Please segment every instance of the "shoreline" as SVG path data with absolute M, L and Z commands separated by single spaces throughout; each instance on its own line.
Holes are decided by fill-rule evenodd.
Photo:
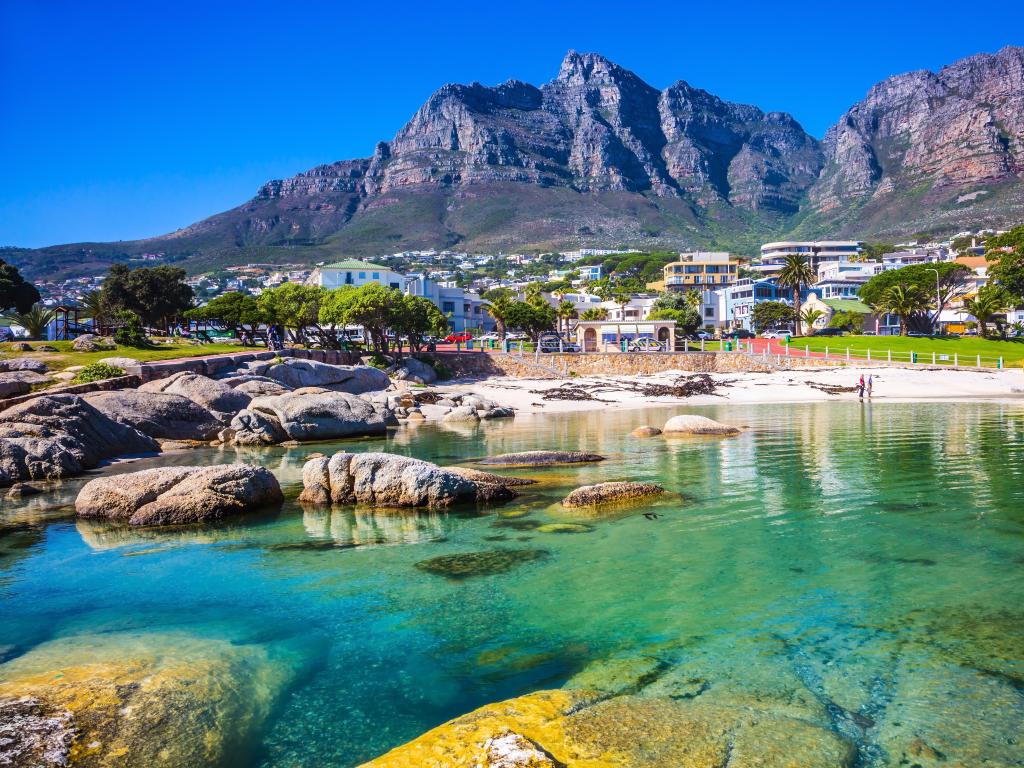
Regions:
M 832 393 L 816 387 L 853 387 L 861 375 L 874 377 L 874 387 L 870 402 L 923 402 L 974 401 L 1024 403 L 1024 377 L 1012 371 L 978 371 L 918 370 L 888 367 L 852 366 L 839 368 L 786 370 L 767 373 L 714 373 L 706 374 L 716 386 L 716 395 L 701 394 L 685 397 L 645 394 L 633 390 L 636 385 L 671 385 L 678 379 L 699 375 L 684 371 L 667 371 L 655 374 L 592 376 L 581 376 L 565 379 L 538 379 L 498 376 L 479 379 L 460 379 L 440 386 L 460 392 L 473 392 L 514 408 L 520 414 L 564 413 L 602 409 L 619 410 L 683 405 L 704 406 L 727 404 L 785 404 L 858 401 L 857 391 Z M 544 399 L 545 393 L 569 387 L 587 391 L 592 399 Z

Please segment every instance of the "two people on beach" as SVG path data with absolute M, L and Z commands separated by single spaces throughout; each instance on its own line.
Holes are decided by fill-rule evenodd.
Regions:
M 871 398 L 873 387 L 873 375 L 869 375 L 866 380 L 863 374 L 862 374 L 859 379 L 857 386 L 859 398 L 863 399 L 866 393 L 867 397 Z

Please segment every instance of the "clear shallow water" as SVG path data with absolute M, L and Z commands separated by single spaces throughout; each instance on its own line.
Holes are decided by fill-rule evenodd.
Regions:
M 479 428 L 404 427 L 391 438 L 240 452 L 202 449 L 102 470 L 122 471 L 169 463 L 259 462 L 276 471 L 290 499 L 280 512 L 212 528 L 138 532 L 75 520 L 67 507 L 83 481 L 62 483 L 54 494 L 4 504 L 0 545 L 0 659 L 14 658 L 46 640 L 85 633 L 146 629 L 302 649 L 304 669 L 253 744 L 259 766 L 355 765 L 477 706 L 543 688 L 579 685 L 609 660 L 652 659 L 734 699 L 787 707 L 804 695 L 827 706 L 833 728 L 856 745 L 859 765 L 896 765 L 892 740 L 957 721 L 974 751 L 998 765 L 1024 765 L 1018 733 L 1024 706 L 1024 414 L 1021 404 L 824 404 L 685 409 L 750 428 L 731 439 L 632 439 L 628 432 L 642 423 L 658 425 L 681 408 L 520 418 Z M 445 465 L 499 453 L 540 448 L 583 448 L 609 456 L 601 465 L 510 472 L 542 481 L 494 514 L 378 512 L 345 508 L 305 510 L 295 502 L 304 456 L 341 448 L 405 453 Z M 580 521 L 556 502 L 578 485 L 614 479 L 657 480 L 672 492 L 660 501 L 587 522 L 593 530 L 572 534 L 540 533 L 538 523 Z M 444 554 L 506 551 L 507 571 L 451 580 L 415 566 Z

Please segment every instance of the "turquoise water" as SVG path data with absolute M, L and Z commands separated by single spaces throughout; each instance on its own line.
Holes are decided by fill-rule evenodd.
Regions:
M 627 436 L 639 424 L 659 424 L 682 408 L 525 417 L 481 427 L 405 427 L 389 438 L 260 450 L 201 449 L 101 470 L 114 473 L 163 463 L 259 462 L 276 471 L 289 499 L 280 511 L 213 528 L 138 531 L 76 521 L 68 505 L 83 481 L 65 482 L 45 496 L 3 504 L 0 550 L 0 659 L 13 659 L 45 641 L 87 633 L 147 630 L 301 649 L 302 668 L 259 733 L 244 764 L 267 766 L 355 766 L 475 706 L 545 688 L 577 685 L 608 661 L 656 658 L 662 667 L 684 669 L 704 687 L 784 709 L 802 695 L 826 705 L 832 728 L 855 746 L 857 766 L 897 765 L 893 745 L 911 735 L 942 731 L 950 764 L 983 756 L 993 765 L 1024 765 L 1020 728 L 1024 707 L 1024 404 L 891 404 L 823 403 L 684 409 L 748 427 L 740 437 L 636 440 Z M 303 509 L 296 501 L 304 456 L 342 448 L 404 453 L 445 465 L 499 453 L 540 448 L 582 448 L 608 456 L 601 465 L 512 472 L 541 480 L 497 513 L 385 513 L 347 508 Z M 586 520 L 560 509 L 557 501 L 578 485 L 615 479 L 657 480 L 671 492 L 662 500 Z M 487 572 L 456 580 L 416 566 L 434 557 L 471 552 L 502 553 L 480 561 Z M 590 529 L 572 535 L 537 531 L 547 522 L 584 522 Z

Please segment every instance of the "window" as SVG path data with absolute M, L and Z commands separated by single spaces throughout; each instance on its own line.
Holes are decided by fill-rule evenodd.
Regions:
M 705 318 L 713 318 L 714 316 L 714 308 L 712 307 L 706 307 L 704 312 Z
M 378 272 L 372 272 L 372 279 L 375 280 L 379 280 L 380 278 L 380 273 Z
M 391 282 L 388 286 L 394 289 L 399 289 L 399 287 L 400 287 L 398 282 Z
M 442 302 L 442 313 L 447 314 L 454 314 L 455 308 L 454 302 Z
M 366 273 L 364 272 L 359 272 L 359 279 L 365 279 L 366 277 Z
M 346 272 L 346 276 L 345 281 L 346 284 L 351 284 L 353 283 L 353 279 L 352 274 L 351 272 Z

